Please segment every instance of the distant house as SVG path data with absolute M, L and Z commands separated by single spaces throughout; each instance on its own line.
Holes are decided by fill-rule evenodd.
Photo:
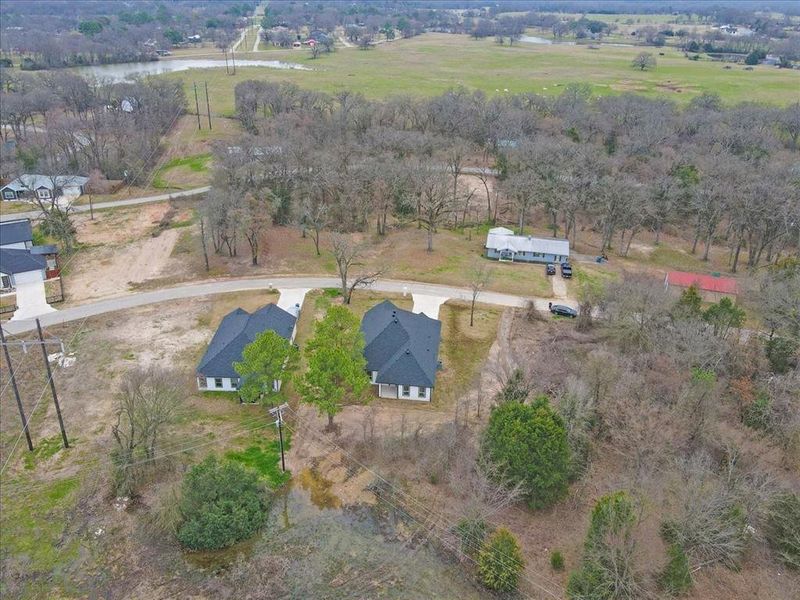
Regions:
M 416 314 L 399 308 L 387 300 L 375 306 L 365 313 L 361 325 L 366 344 L 364 352 L 372 384 L 377 386 L 379 397 L 415 400 L 430 402 L 439 366 L 438 354 L 441 332 L 441 322 L 421 314 Z
M 0 197 L 6 201 L 22 200 L 30 198 L 34 195 L 41 200 L 48 200 L 62 196 L 79 197 L 84 191 L 84 187 L 89 181 L 88 177 L 65 175 L 52 177 L 38 174 L 25 174 L 0 188 Z
M 487 257 L 501 261 L 548 263 L 552 262 L 557 263 L 569 260 L 569 243 L 568 239 L 548 238 L 539 238 L 531 236 L 515 235 L 512 230 L 502 227 L 497 227 L 489 230 L 485 246 Z
M 761 64 L 772 66 L 780 65 L 782 63 L 780 55 L 771 54 L 767 54 L 761 62 Z
M 706 275 L 694 273 L 677 271 L 670 271 L 665 278 L 665 288 L 681 292 L 694 285 L 703 299 L 710 302 L 716 302 L 725 297 L 736 298 L 738 291 L 737 281 L 731 278 L 714 275 Z
M 294 339 L 297 314 L 292 314 L 274 304 L 269 304 L 251 313 L 239 308 L 226 315 L 222 320 L 197 368 L 197 385 L 199 390 L 204 391 L 214 390 L 235 391 L 239 389 L 240 378 L 234 367 L 234 363 L 241 361 L 244 348 L 263 332 L 271 330 L 290 342 Z M 277 391 L 280 387 L 280 381 L 275 381 L 274 386 Z M 299 313 L 299 305 L 294 312 Z

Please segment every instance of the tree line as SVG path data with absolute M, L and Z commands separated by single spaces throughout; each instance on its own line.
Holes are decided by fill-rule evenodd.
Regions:
M 271 221 L 300 225 L 318 247 L 321 230 L 365 231 L 373 227 L 383 236 L 394 219 L 413 221 L 428 231 L 428 250 L 432 249 L 436 228 L 502 220 L 514 222 L 521 233 L 529 226 L 535 209 L 545 216 L 553 236 L 564 236 L 577 245 L 586 227 L 601 234 L 601 250 L 627 255 L 636 236 L 648 231 L 658 243 L 663 232 L 682 234 L 705 261 L 713 244 L 728 245 L 730 271 L 767 264 L 797 250 L 800 218 L 800 178 L 795 167 L 800 140 L 800 103 L 780 108 L 749 103 L 725 107 L 713 93 L 696 96 L 686 107 L 631 94 L 594 98 L 588 86 L 570 85 L 556 98 L 527 94 L 494 96 L 458 89 L 424 100 L 397 95 L 379 103 L 347 90 L 332 96 L 284 83 L 245 81 L 235 87 L 236 114 L 247 133 L 232 145 L 219 145 L 209 220 L 215 247 L 236 254 L 236 240 L 245 237 L 246 224 Z M 482 184 L 468 192 L 461 184 L 466 173 L 474 174 Z M 497 186 L 487 181 L 497 175 Z

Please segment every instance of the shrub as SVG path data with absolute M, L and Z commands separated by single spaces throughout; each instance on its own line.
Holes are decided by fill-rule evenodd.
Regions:
M 776 496 L 769 505 L 766 533 L 767 539 L 782 561 L 791 568 L 800 570 L 800 497 L 796 494 L 784 493 Z
M 682 548 L 676 544 L 671 544 L 668 549 L 668 553 L 669 561 L 660 575 L 659 582 L 662 588 L 667 592 L 673 595 L 678 595 L 686 592 L 692 587 L 692 582 L 688 559 Z
M 524 565 L 519 545 L 515 537 L 506 529 L 500 528 L 486 541 L 478 556 L 478 570 L 483 584 L 490 589 L 503 592 L 515 590 Z
M 766 345 L 766 354 L 769 360 L 772 371 L 779 374 L 787 373 L 790 369 L 797 366 L 798 356 L 798 342 L 791 339 L 779 337 L 770 338 Z
M 522 403 L 527 399 L 530 393 L 530 387 L 522 370 L 516 368 L 506 382 L 502 389 L 498 395 L 498 402 L 508 402 L 510 401 Z
M 475 519 L 464 518 L 460 521 L 456 528 L 456 533 L 460 539 L 462 552 L 469 556 L 475 557 L 484 544 L 487 532 L 487 526 L 484 520 L 479 518 Z
M 633 552 L 634 548 L 632 533 L 637 520 L 635 506 L 628 494 L 621 491 L 602 496 L 593 509 L 590 525 L 584 545 L 584 555 L 579 569 L 570 574 L 567 589 L 568 596 L 573 599 L 588 600 L 633 599 L 641 596 L 638 584 L 633 573 Z
M 542 508 L 553 504 L 566 495 L 570 468 L 570 454 L 564 422 L 550 407 L 546 397 L 539 397 L 530 405 L 514 402 L 506 402 L 494 408 L 484 435 L 482 448 L 491 463 L 500 466 L 505 479 L 513 483 L 521 483 L 528 505 L 532 508 Z
M 564 560 L 563 556 L 560 552 L 556 550 L 551 553 L 550 560 L 551 567 L 556 571 L 560 571 L 564 569 Z
M 219 461 L 212 455 L 191 469 L 185 477 L 181 489 L 180 509 L 182 520 L 177 533 L 178 541 L 187 548 L 197 550 L 224 548 L 253 535 L 265 521 L 268 503 L 266 491 L 256 472 L 229 461 Z
M 754 429 L 763 431 L 767 431 L 771 428 L 772 418 L 772 404 L 768 394 L 761 393 L 748 405 L 742 410 L 742 419 L 745 425 Z

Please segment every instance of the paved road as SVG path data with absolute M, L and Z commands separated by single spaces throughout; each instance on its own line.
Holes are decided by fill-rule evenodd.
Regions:
M 268 289 L 271 285 L 274 289 L 337 288 L 340 284 L 339 278 L 330 277 L 274 277 L 251 279 L 230 279 L 186 285 L 106 299 L 60 310 L 40 317 L 42 324 L 46 326 L 69 322 L 121 310 L 174 300 L 205 296 L 214 294 Z M 370 288 L 376 291 L 440 296 L 469 301 L 472 293 L 470 289 L 407 281 L 386 279 L 375 282 Z M 508 307 L 524 307 L 528 300 L 534 300 L 538 309 L 547 310 L 548 299 L 518 296 L 493 292 L 482 292 L 477 300 L 482 303 Z M 8 321 L 3 326 L 8 333 L 16 334 L 35 329 L 35 322 L 31 320 Z
M 165 201 L 177 198 L 188 197 L 206 193 L 210 190 L 210 186 L 204 186 L 183 191 L 144 197 L 139 197 L 120 200 L 97 203 L 93 205 L 94 210 L 99 210 Z M 40 217 L 42 211 L 36 210 L 34 211 L 10 213 L 0 215 L 0 221 L 6 221 L 23 218 L 35 219 Z M 87 204 L 72 206 L 72 212 L 88 212 L 91 207 Z

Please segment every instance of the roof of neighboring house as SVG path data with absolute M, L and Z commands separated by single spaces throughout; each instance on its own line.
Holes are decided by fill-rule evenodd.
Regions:
M 41 255 L 58 254 L 58 247 L 55 245 L 40 245 L 38 246 L 32 246 L 29 250 L 30 253 L 36 255 Z
M 61 175 L 54 178 L 49 176 L 38 174 L 24 174 L 6 185 L 2 189 L 9 188 L 17 192 L 34 190 L 44 188 L 52 190 L 54 179 L 56 187 L 83 186 L 88 182 L 89 178 L 75 175 Z
M 46 266 L 46 260 L 43 256 L 33 255 L 27 250 L 17 249 L 0 248 L 0 272 L 8 275 L 27 272 L 43 270 Z
M 241 360 L 243 349 L 261 333 L 270 329 L 290 341 L 296 320 L 294 316 L 274 304 L 269 304 L 251 313 L 239 308 L 226 315 L 222 320 L 210 343 L 206 352 L 197 368 L 197 372 L 207 377 L 239 378 L 232 364 Z
M 515 252 L 534 252 L 564 256 L 569 256 L 569 242 L 567 239 L 549 238 L 540 238 L 529 236 L 514 235 L 512 231 L 506 228 L 501 227 L 497 227 L 489 230 L 485 246 L 487 249 L 504 250 L 509 250 Z
M 17 219 L 0 223 L 0 245 L 7 245 L 30 241 L 33 239 L 31 223 L 30 219 Z
M 680 287 L 689 287 L 694 285 L 700 290 L 735 295 L 738 289 L 736 280 L 731 278 L 678 271 L 672 271 L 667 274 L 666 281 L 667 285 L 672 285 Z
M 441 332 L 441 322 L 430 318 L 423 314 L 416 314 L 399 308 L 387 300 L 368 310 L 362 319 L 361 330 L 364 335 L 366 344 L 364 353 L 367 360 L 367 371 L 377 371 L 376 383 L 426 387 L 434 387 L 438 365 L 438 354 Z

